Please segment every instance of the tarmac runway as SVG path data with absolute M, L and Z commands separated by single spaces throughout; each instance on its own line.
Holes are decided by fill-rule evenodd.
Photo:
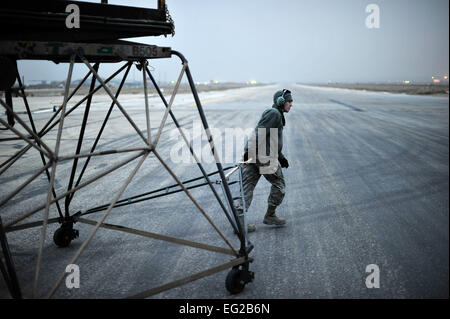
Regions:
M 449 298 L 449 99 L 444 97 L 420 96 L 312 87 L 296 84 L 286 85 L 293 93 L 294 102 L 290 113 L 286 115 L 283 152 L 289 161 L 289 169 L 283 169 L 286 182 L 286 195 L 276 214 L 287 219 L 286 227 L 275 228 L 262 224 L 271 185 L 262 178 L 257 186 L 247 220 L 256 224 L 257 231 L 248 235 L 253 245 L 251 269 L 256 277 L 239 295 L 230 295 L 225 288 L 226 270 L 151 297 L 156 298 L 417 298 Z M 80 270 L 80 288 L 68 289 L 63 283 L 55 293 L 54 298 L 123 298 L 229 261 L 230 256 L 100 228 L 76 263 Z M 228 247 L 185 194 L 179 193 L 113 209 L 105 222 L 223 247 Z M 272 96 L 281 84 L 216 92 L 208 92 L 200 95 L 210 127 L 215 128 L 223 138 L 226 130 L 253 128 L 264 110 L 272 105 Z M 76 223 L 80 236 L 67 248 L 57 248 L 51 239 L 59 224 L 48 225 L 39 283 L 39 295 L 45 296 L 92 230 L 93 226 Z M 41 232 L 41 227 L 8 233 L 8 239 L 24 296 L 31 296 Z M 137 164 L 136 160 L 75 193 L 70 208 L 71 214 L 110 202 Z M 49 185 L 45 174 L 41 175 L 0 209 L 4 225 L 45 202 Z M 121 198 L 128 197 L 173 184 L 174 180 L 153 155 L 149 155 Z M 102 151 L 143 146 L 143 142 L 119 111 L 115 109 L 97 149 Z M 194 163 L 175 163 L 173 154 L 183 159 L 174 147 L 178 141 L 172 120 L 168 117 L 167 124 L 156 149 L 182 181 L 202 175 Z M 33 148 L 0 177 L 0 200 L 42 167 L 38 153 Z M 239 243 L 210 189 L 204 187 L 191 190 L 192 194 L 234 246 L 238 249 Z M 190 137 L 195 136 L 199 118 L 191 98 L 185 95 L 175 98 L 173 112 Z M 88 152 L 110 104 L 108 98 L 99 97 L 92 105 L 82 151 Z M 60 155 L 74 153 L 83 115 L 82 107 L 66 118 Z M 143 100 L 138 96 L 131 95 L 118 99 L 146 136 L 146 121 Z M 130 156 L 126 153 L 94 157 L 82 181 L 87 180 Z M 55 188 L 59 195 L 66 190 L 72 167 L 71 160 L 57 166 Z M 40 99 L 33 111 L 39 129 L 52 114 L 49 100 Z M 227 144 L 225 138 L 216 142 L 223 147 L 223 155 L 232 154 L 232 159 L 223 166 L 233 165 L 243 153 L 240 145 Z M 155 137 L 164 109 L 151 97 L 151 134 Z M 27 145 L 20 141 L 0 143 L 0 162 Z M 373 264 L 379 268 L 379 288 L 368 288 L 366 267 Z M 50 148 L 54 148 L 56 133 L 54 129 L 44 140 Z M 4 281 L 0 278 L 0 298 L 9 298 Z M 25 221 L 42 220 L 42 210 Z M 215 170 L 215 164 L 204 162 L 207 173 Z M 99 212 L 86 217 L 98 221 L 103 214 Z M 54 204 L 50 210 L 50 217 L 58 217 Z M 0 130 L 0 138 L 13 135 Z M 201 150 L 208 150 L 205 139 Z

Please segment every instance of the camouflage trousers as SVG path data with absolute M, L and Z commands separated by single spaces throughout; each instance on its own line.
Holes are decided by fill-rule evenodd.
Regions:
M 244 197 L 247 211 L 252 201 L 254 188 L 255 188 L 261 176 L 258 165 L 253 163 L 243 165 L 242 170 L 243 185 Z M 278 206 L 281 204 L 285 194 L 285 183 L 284 178 L 281 167 L 278 163 L 278 166 L 276 172 L 272 174 L 263 174 L 266 180 L 272 184 L 270 194 L 268 198 L 268 205 L 274 206 Z M 235 201 L 235 207 L 239 210 L 243 210 L 243 206 L 241 198 L 240 198 Z

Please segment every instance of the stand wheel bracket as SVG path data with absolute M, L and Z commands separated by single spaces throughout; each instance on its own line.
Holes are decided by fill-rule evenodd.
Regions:
M 73 229 L 73 222 L 63 222 L 60 228 L 57 229 L 54 234 L 53 238 L 54 242 L 57 246 L 62 248 L 70 245 L 71 241 L 79 236 L 79 231 L 75 229 Z
M 226 278 L 226 289 L 232 294 L 237 294 L 243 291 L 244 288 L 246 284 L 254 280 L 254 273 L 243 267 L 243 269 L 239 269 L 239 267 L 233 267 L 229 272 Z

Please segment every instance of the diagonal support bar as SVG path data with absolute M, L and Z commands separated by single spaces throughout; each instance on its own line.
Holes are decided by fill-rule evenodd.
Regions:
M 199 210 L 202 214 L 213 227 L 219 235 L 225 242 L 233 251 L 237 255 L 238 255 L 231 243 L 228 240 L 208 215 L 191 194 L 186 188 L 182 182 L 167 165 L 162 158 L 161 158 L 156 150 L 153 150 L 153 152 L 158 159 L 164 167 L 180 186 L 186 194 L 191 200 L 194 204 Z
M 173 104 L 175 97 L 177 93 L 186 68 L 187 67 L 187 63 L 183 63 L 183 66 L 178 78 L 177 82 L 172 93 L 172 95 L 169 103 L 167 107 L 166 108 L 165 113 L 162 120 L 159 128 L 155 138 L 153 142 L 154 147 L 156 147 L 160 137 L 166 121 L 169 113 Z
M 0 260 L 1 272 L 2 272 L 5 280 L 13 298 L 21 300 L 22 296 L 19 283 L 14 265 L 14 262 L 10 250 L 7 240 L 6 234 L 2 223 L 1 216 L 0 219 L 0 245 L 2 249 L 5 262 L 5 268 L 1 259 Z
M 59 162 L 68 160 L 76 158 L 80 158 L 97 156 L 101 156 L 113 154 L 118 154 L 123 153 L 134 152 L 148 150 L 150 149 L 147 147 L 141 147 L 139 148 L 119 149 L 114 149 L 110 150 L 100 151 L 89 153 L 82 153 L 71 155 L 60 156 L 58 159 Z
M 146 144 L 150 146 L 150 144 L 149 143 L 140 130 L 119 102 L 112 93 L 110 89 L 107 87 L 105 83 L 85 58 L 81 56 L 80 58 L 86 66 L 90 69 L 94 76 L 95 76 L 107 93 L 111 98 L 117 105 L 120 110 L 125 117 L 133 127 Z
M 103 223 L 100 227 L 104 228 L 138 235 L 159 240 L 192 247 L 234 256 L 238 257 L 234 252 L 229 249 L 187 240 L 169 236 L 130 228 L 118 225 Z M 77 218 L 79 222 L 91 225 L 95 225 L 98 223 L 95 221 L 83 218 Z
M 44 222 L 42 219 L 42 221 L 32 222 L 25 224 L 17 225 L 19 226 L 6 227 L 5 230 L 6 233 L 11 232 L 32 228 L 40 226 L 42 226 Z M 48 219 L 47 224 L 57 223 L 61 221 L 59 217 L 58 218 L 54 218 Z
M 146 121 L 147 132 L 148 144 L 151 145 L 151 132 L 150 117 L 149 110 L 148 95 L 147 78 L 145 72 L 148 63 L 146 60 L 142 60 L 144 61 L 141 61 L 142 73 L 143 77 L 144 91 L 145 107 Z
M 99 141 L 102 135 L 113 109 L 115 103 L 113 100 L 103 122 L 101 127 L 93 144 L 90 151 L 92 154 L 96 148 Z M 117 100 L 119 96 L 123 86 L 126 80 L 132 65 L 132 62 L 129 62 L 124 65 L 124 67 L 127 66 L 127 68 L 115 95 L 115 96 Z M 85 171 L 86 170 L 91 158 L 91 156 L 89 156 L 84 163 L 83 167 L 79 175 L 75 184 L 76 188 L 80 183 Z
M 0 165 L 0 168 L 2 168 L 0 171 L 0 176 L 12 165 L 23 155 L 30 149 L 33 147 L 31 144 L 29 144 L 20 150 L 10 157 L 4 162 Z M 18 139 L 22 140 L 21 138 Z
M 50 158 L 54 158 L 53 153 L 51 149 L 44 143 L 38 135 L 34 133 L 22 119 L 15 113 L 13 111 L 9 105 L 7 105 L 0 97 L 0 102 L 7 111 L 11 112 L 14 117 L 22 126 L 35 140 L 36 141 L 38 141 L 47 152 L 47 156 L 49 154 Z M 24 139 L 28 140 L 22 133 L 21 136 Z M 9 129 L 13 130 L 12 126 L 10 126 L 11 128 Z M 13 131 L 17 134 L 16 132 L 18 132 L 17 130 Z
M 67 111 L 65 116 L 67 117 L 70 114 L 79 106 L 91 96 L 97 92 L 101 87 L 102 89 L 102 85 L 98 85 L 94 90 L 85 96 Z M 55 113 L 55 114 L 47 123 L 41 130 L 38 135 L 40 136 L 44 136 L 45 135 L 59 123 L 60 119 L 60 118 L 54 123 L 50 124 L 53 120 L 57 113 Z M 109 83 L 113 78 L 121 72 L 123 71 L 127 65 L 128 64 L 125 64 L 104 81 L 105 84 Z M 92 73 L 90 72 L 85 76 L 87 77 Z
M 83 141 L 89 115 L 92 98 L 92 94 L 87 100 L 84 113 L 82 122 L 79 134 L 78 141 L 76 148 L 75 155 L 77 155 L 80 153 Z M 78 164 L 78 158 L 74 156 L 73 163 L 71 173 L 67 189 L 69 190 L 72 188 Z M 73 197 L 73 193 L 65 198 L 65 216 L 69 218 L 69 208 L 71 201 Z M 89 93 L 95 88 L 95 76 L 92 76 Z M 97 73 L 99 68 L 99 63 L 96 63 L 93 68 Z
M 246 248 L 244 232 L 238 218 L 237 210 L 234 206 L 232 197 L 230 189 L 226 180 L 222 165 L 216 151 L 212 135 L 209 128 L 196 88 L 189 67 L 186 67 L 186 75 L 198 110 L 205 131 L 210 145 L 211 151 L 214 156 L 216 163 L 225 191 L 228 202 L 229 201 L 235 221 L 238 227 L 241 246 L 240 250 L 242 254 L 247 255 Z M 188 60 L 180 53 L 176 51 L 172 50 L 172 54 L 177 55 L 183 63 Z
M 51 205 L 58 200 L 63 198 L 69 194 L 77 191 L 82 188 L 103 177 L 117 169 L 125 165 L 144 154 L 144 152 L 140 152 L 142 153 L 136 154 L 116 165 L 109 169 L 90 179 L 81 184 L 74 188 L 60 195 L 50 202 Z M 9 223 L 5 225 L 8 228 L 29 217 L 33 215 L 39 211 L 45 208 L 45 204 L 38 207 L 24 215 Z
M 149 154 L 148 150 L 142 157 L 140 161 L 126 180 L 122 186 L 118 193 L 114 198 L 109 207 L 100 220 L 98 221 L 90 235 L 81 246 L 69 264 L 74 264 L 92 239 L 111 211 L 115 204 L 119 199 L 143 163 Z M 59 286 L 67 273 L 63 272 L 55 285 L 48 294 L 47 298 L 51 298 L 56 291 Z
M 180 286 L 199 279 L 213 274 L 227 269 L 231 267 L 237 266 L 243 264 L 254 261 L 250 258 L 241 257 L 236 259 L 218 266 L 209 269 L 195 274 L 163 285 L 158 287 L 153 288 L 126 298 L 131 299 L 143 299 L 170 289 Z
M 24 88 L 23 84 L 20 78 L 20 75 L 17 68 L 16 69 L 16 78 L 20 89 L 22 93 L 23 102 L 24 102 L 28 116 L 33 131 L 37 136 L 38 134 L 33 118 L 28 102 Z M 62 213 L 61 208 L 58 201 L 57 200 L 56 204 L 59 215 L 62 217 Z M 40 153 L 41 160 L 44 166 L 48 165 L 47 164 L 45 159 L 43 153 Z M 47 178 L 47 179 L 50 183 L 50 174 L 47 167 L 45 170 Z M 79 83 L 79 86 L 74 90 L 72 94 L 74 94 L 78 90 L 81 85 Z M 56 192 L 54 188 L 52 190 L 53 197 L 56 197 Z M 39 142 L 37 140 L 37 144 L 40 146 Z
M 0 175 L 1 175 L 13 164 L 24 154 L 33 146 L 29 145 L 28 145 L 22 149 L 15 154 L 6 161 L 0 165 L 0 168 L 6 165 L 8 166 L 0 171 Z M 37 135 L 41 137 L 45 135 L 48 131 L 44 133 L 44 131 L 50 124 L 60 111 L 58 110 L 59 111 L 55 112 L 42 129 Z M 69 97 L 68 101 L 74 96 L 79 89 L 84 83 L 91 73 L 90 70 L 85 77 L 83 79 L 72 92 L 70 96 Z M 24 96 L 24 91 L 22 85 L 20 85 L 22 88 L 22 92 Z M 72 111 L 72 110 L 68 112 L 67 112 L 66 116 Z M 48 176 L 48 180 L 50 180 L 49 174 Z M 109 80 L 104 81 L 108 83 Z M 18 81 L 20 77 L 18 75 Z M 80 104 L 83 102 L 79 102 Z M 120 72 L 121 70 L 117 71 Z M 55 126 L 58 122 L 54 125 Z M 99 86 L 98 89 L 100 88 Z
M 47 194 L 47 199 L 43 221 L 43 225 L 41 235 L 40 247 L 39 248 L 36 268 L 35 277 L 33 288 L 33 297 L 37 295 L 38 285 L 40 272 L 40 268 L 45 241 L 49 212 L 50 205 L 52 192 L 54 186 L 54 182 L 56 174 L 56 170 L 57 162 L 54 160 L 52 163 L 52 170 L 51 174 L 50 183 Z M 69 70 L 66 82 L 65 89 L 64 100 L 61 113 L 61 119 L 59 125 L 56 141 L 55 149 L 54 153 L 56 157 L 58 156 L 64 123 L 65 112 L 66 110 L 69 92 L 73 69 L 75 61 L 75 56 L 71 55 Z
M 188 140 L 172 111 L 168 111 L 179 132 L 186 144 L 189 149 L 191 154 L 195 160 L 199 168 L 210 187 L 210 188 L 220 205 L 225 215 L 229 221 L 235 231 L 238 232 L 238 230 L 235 225 L 230 216 L 222 200 L 219 196 L 216 190 L 212 184 L 208 176 L 210 176 L 206 172 Z M 168 107 L 168 104 L 151 73 L 147 67 L 147 72 L 153 84 L 165 106 Z
M 53 163 L 49 162 L 37 172 L 26 181 L 18 187 L 12 192 L 4 199 L 0 202 L 0 207 L 2 206 L 16 195 L 24 188 L 30 183 L 43 172 L 43 171 L 48 169 L 52 164 Z
M 41 148 L 34 142 L 21 133 L 15 128 L 10 125 L 2 119 L 0 117 L 0 123 L 2 124 L 17 135 L 22 139 L 28 143 L 29 145 L 33 147 L 41 153 L 42 153 L 46 156 L 51 160 L 54 157 L 52 152 L 49 152 Z M 19 157 L 23 155 L 22 153 Z M 1 103 L 1 98 L 0 101 Z

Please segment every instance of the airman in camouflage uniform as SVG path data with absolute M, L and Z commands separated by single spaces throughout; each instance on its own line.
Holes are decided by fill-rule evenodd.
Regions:
M 275 172 L 268 173 L 261 170 L 261 168 L 267 167 L 267 164 L 263 164 L 257 149 L 255 150 L 249 150 L 249 143 L 245 145 L 244 152 L 244 160 L 252 159 L 248 163 L 243 165 L 242 169 L 244 200 L 245 198 L 245 207 L 247 211 L 253 198 L 253 192 L 262 174 L 271 184 L 271 189 L 268 201 L 268 207 L 264 218 L 263 223 L 271 225 L 285 225 L 285 219 L 277 217 L 275 213 L 276 207 L 281 204 L 285 194 L 285 183 L 283 174 L 281 168 L 288 168 L 289 164 L 282 152 L 283 140 L 282 134 L 285 123 L 284 113 L 289 113 L 293 101 L 291 92 L 285 89 L 276 92 L 273 97 L 274 103 L 272 107 L 264 111 L 255 129 L 255 133 L 256 143 L 251 145 L 260 145 L 258 139 L 258 135 L 265 134 L 266 148 L 267 155 L 269 155 L 271 137 L 273 140 L 274 136 L 270 136 L 270 131 L 277 131 L 278 152 L 277 153 L 278 162 L 276 166 Z M 242 225 L 244 224 L 243 219 L 243 209 L 242 200 L 238 199 L 235 204 Z M 249 233 L 256 230 L 255 225 L 249 224 L 247 228 Z M 257 154 L 255 159 L 252 157 Z

